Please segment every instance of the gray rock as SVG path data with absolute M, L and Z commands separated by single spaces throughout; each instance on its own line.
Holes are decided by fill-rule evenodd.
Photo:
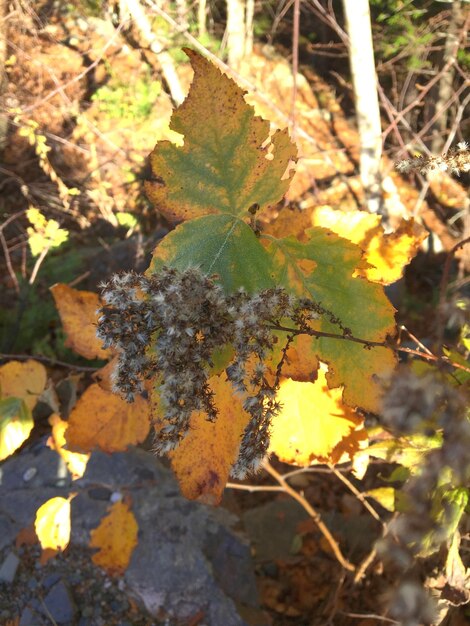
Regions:
M 19 626 L 45 626 L 47 622 L 41 615 L 30 606 L 27 606 L 23 611 L 19 622 Z
M 124 493 L 130 497 L 139 528 L 138 542 L 123 578 L 125 591 L 142 605 L 157 621 L 161 615 L 167 615 L 170 623 L 185 621 L 203 613 L 205 626 L 242 626 L 246 624 L 238 612 L 237 607 L 257 608 L 257 594 L 249 547 L 233 530 L 238 518 L 224 510 L 189 501 L 180 496 L 176 481 L 171 471 L 163 466 L 152 454 L 134 448 L 124 453 L 106 454 L 94 451 L 89 460 L 85 474 L 69 488 L 58 488 L 57 477 L 64 478 L 57 453 L 47 449 L 39 449 L 35 453 L 27 452 L 6 460 L 2 467 L 7 480 L 0 488 L 0 509 L 16 531 L 32 523 L 38 507 L 49 498 L 68 495 L 71 490 L 78 493 L 71 503 L 71 545 L 88 547 L 91 529 L 95 528 L 110 508 L 109 493 Z M 76 609 L 69 589 L 62 580 L 58 582 L 53 580 L 43 587 L 49 589 L 44 603 L 58 625 L 77 621 Z M 32 465 L 39 470 L 27 484 L 22 479 L 25 470 Z M 30 613 L 35 611 L 31 603 L 24 612 L 24 626 L 29 626 Z M 93 612 L 92 623 L 97 625 L 101 618 Z
M 66 624 L 73 623 L 77 610 L 70 591 L 63 581 L 58 581 L 51 589 L 44 600 L 44 605 L 48 612 L 44 611 L 46 615 L 50 616 L 57 624 Z
M 17 555 L 12 551 L 8 553 L 8 554 L 0 567 L 0 581 L 5 583 L 9 583 L 11 584 L 14 580 L 20 561 Z

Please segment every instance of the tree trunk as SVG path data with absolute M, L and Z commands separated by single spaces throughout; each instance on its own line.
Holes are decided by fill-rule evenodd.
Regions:
M 249 56 L 253 50 L 253 36 L 254 22 L 255 0 L 246 0 L 246 6 L 245 37 L 245 56 Z
M 199 37 L 205 36 L 207 31 L 206 28 L 206 23 L 207 1 L 205 0 L 198 0 L 198 33 Z
M 227 0 L 227 19 L 226 32 L 228 55 L 228 64 L 234 69 L 238 69 L 241 61 L 245 54 L 246 27 L 245 24 L 245 4 L 244 0 Z
M 439 82 L 438 94 L 434 111 L 440 114 L 433 128 L 431 150 L 433 154 L 438 154 L 441 152 L 446 140 L 445 136 L 447 128 L 449 113 L 449 109 L 446 105 L 452 96 L 453 86 L 453 82 L 455 71 L 453 64 L 447 71 L 443 74 Z M 458 37 L 459 28 L 462 22 L 462 9 L 460 0 L 454 0 L 452 4 L 451 16 L 446 37 L 442 66 L 446 65 L 449 62 L 455 62 L 459 44 Z
M 5 94 L 7 85 L 7 81 L 5 69 L 5 62 L 7 58 L 7 16 L 8 12 L 7 7 L 7 0 L 0 0 L 0 157 L 7 143 L 8 118 L 4 111 L 5 111 Z
M 368 0 L 343 0 L 347 29 L 349 37 L 349 53 L 360 145 L 360 175 L 365 194 L 367 209 L 374 214 L 382 211 L 382 198 L 380 164 L 382 149 L 381 124 L 371 27 L 369 5 Z
M 173 60 L 168 52 L 164 51 L 165 44 L 153 31 L 149 20 L 143 8 L 138 0 L 120 0 L 120 11 L 122 18 L 127 14 L 131 17 L 146 45 L 150 47 L 151 51 L 157 55 L 163 76 L 171 95 L 173 102 L 177 105 L 181 104 L 185 96 L 179 80 Z

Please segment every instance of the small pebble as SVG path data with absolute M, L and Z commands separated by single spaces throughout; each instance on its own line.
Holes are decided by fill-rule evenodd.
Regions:
M 122 500 L 123 496 L 124 495 L 120 492 L 113 492 L 110 498 L 110 501 L 113 503 L 119 502 Z
M 14 580 L 20 561 L 18 557 L 15 553 L 11 551 L 6 557 L 3 562 L 0 568 L 0 581 L 7 583 L 12 583 Z
M 23 476 L 23 480 L 24 482 L 28 482 L 33 479 L 36 475 L 38 470 L 34 467 L 30 467 L 24 472 Z

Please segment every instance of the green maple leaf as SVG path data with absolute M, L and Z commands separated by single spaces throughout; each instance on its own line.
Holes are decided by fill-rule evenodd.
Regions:
M 270 123 L 254 114 L 254 109 L 245 102 L 243 90 L 209 61 L 193 50 L 185 49 L 194 70 L 194 77 L 188 96 L 172 115 L 170 128 L 184 136 L 184 146 L 178 146 L 168 141 L 159 142 L 150 156 L 151 167 L 159 182 L 146 182 L 147 194 L 161 212 L 171 220 L 180 221 L 212 213 L 228 213 L 238 216 L 244 215 L 252 204 L 258 204 L 261 209 L 279 202 L 287 191 L 292 174 L 288 172 L 290 162 L 295 161 L 297 152 L 286 129 L 277 131 L 270 135 Z
M 342 335 L 342 329 L 348 329 L 354 337 L 373 342 L 382 342 L 395 331 L 394 309 L 385 294 L 382 286 L 355 275 L 355 269 L 364 266 L 363 254 L 360 248 L 354 244 L 326 229 L 316 227 L 306 231 L 307 240 L 304 244 L 292 236 L 282 239 L 270 238 L 269 250 L 276 271 L 275 282 L 297 296 L 310 299 L 318 303 L 340 321 L 341 327 L 331 322 L 328 316 L 323 316 L 315 330 Z M 379 379 L 392 372 L 396 364 L 396 359 L 392 350 L 385 347 L 369 347 L 343 339 L 325 338 L 311 338 L 310 349 L 312 354 L 329 365 L 327 380 L 331 388 L 344 385 L 343 401 L 350 406 L 358 406 L 371 411 L 378 411 L 381 394 Z

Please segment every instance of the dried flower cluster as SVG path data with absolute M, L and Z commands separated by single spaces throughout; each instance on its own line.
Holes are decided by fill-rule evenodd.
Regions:
M 174 269 L 164 268 L 157 275 L 147 276 L 130 273 L 116 275 L 102 287 L 102 296 L 105 306 L 101 309 L 97 333 L 106 347 L 113 346 L 118 350 L 119 358 L 114 377 L 114 388 L 130 401 L 144 389 L 144 380 L 155 377 L 158 382 L 160 398 L 166 424 L 158 433 L 155 446 L 157 453 L 163 454 L 177 447 L 188 431 L 192 411 L 204 411 L 210 421 L 217 419 L 217 410 L 208 381 L 215 351 L 229 344 L 234 348 L 235 357 L 226 371 L 235 392 L 242 396 L 244 408 L 251 417 L 241 442 L 239 458 L 231 474 L 240 478 L 258 467 L 269 445 L 269 429 L 272 418 L 280 409 L 275 399 L 280 373 L 267 375 L 265 361 L 277 341 L 273 327 L 285 317 L 304 322 L 317 316 L 314 304 L 306 311 L 281 288 L 269 289 L 251 296 L 242 289 L 227 296 L 221 286 L 195 268 L 180 272 Z
M 383 555 L 390 557 L 403 573 L 412 566 L 417 556 L 433 553 L 448 538 L 449 528 L 453 528 L 455 509 L 451 498 L 446 497 L 452 490 L 467 486 L 470 479 L 470 422 L 467 416 L 467 404 L 465 396 L 447 382 L 444 376 L 431 372 L 419 376 L 404 367 L 396 373 L 384 398 L 383 415 L 384 424 L 397 435 L 421 434 L 428 437 L 442 432 L 442 445 L 426 453 L 419 468 L 403 487 L 403 503 L 406 510 L 391 522 L 388 534 L 379 547 Z M 430 624 L 433 611 L 430 599 L 426 599 L 424 590 L 418 591 L 419 586 L 408 582 L 399 587 L 391 604 L 391 615 L 406 625 Z M 444 491 L 440 488 L 444 479 Z
M 412 159 L 405 159 L 396 163 L 396 167 L 400 172 L 405 173 L 412 171 L 417 171 L 424 175 L 430 172 L 437 171 L 447 172 L 458 175 L 470 171 L 470 151 L 468 142 L 460 142 L 455 149 L 450 151 L 444 155 L 427 157 L 420 156 Z

